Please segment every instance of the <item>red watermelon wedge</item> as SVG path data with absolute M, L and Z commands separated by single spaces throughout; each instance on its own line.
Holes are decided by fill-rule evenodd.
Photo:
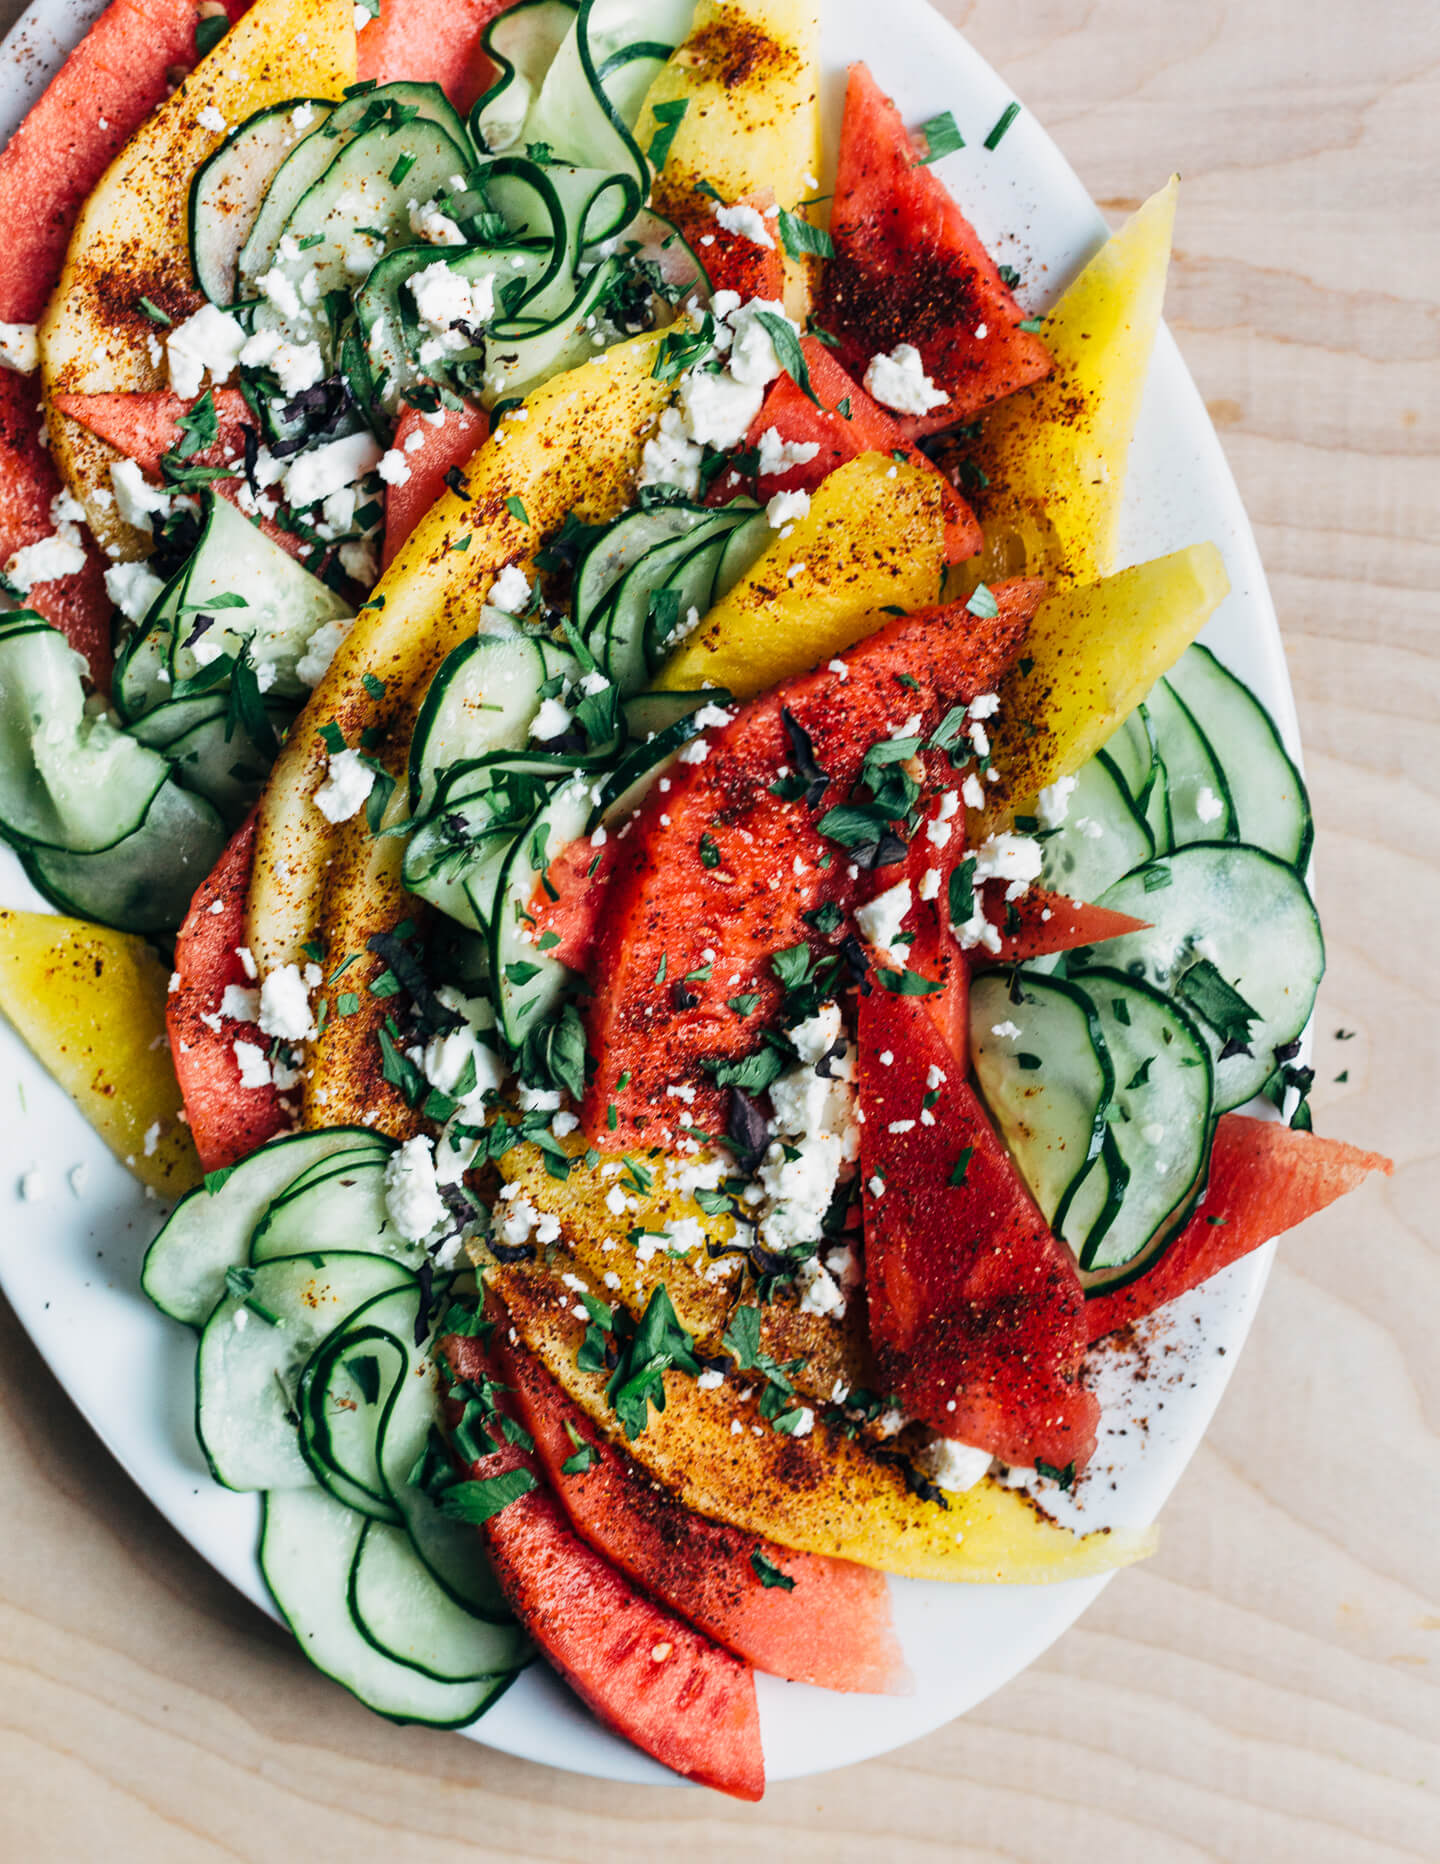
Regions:
M 1217 1122 L 1205 1197 L 1185 1229 L 1155 1265 L 1122 1288 L 1087 1301 L 1084 1321 L 1092 1341 L 1163 1306 L 1354 1189 L 1374 1171 L 1390 1176 L 1394 1164 L 1383 1156 L 1283 1125 L 1231 1113 Z
M 898 618 L 823 668 L 788 682 L 738 708 L 729 724 L 708 734 L 704 761 L 675 764 L 668 792 L 652 789 L 622 847 L 607 894 L 586 1022 L 590 1050 L 597 1063 L 581 1114 L 586 1132 L 601 1149 L 673 1139 L 681 1103 L 667 1090 L 677 1082 L 696 1089 L 688 1111 L 702 1130 L 724 1130 L 729 1090 L 716 1085 L 712 1064 L 749 1055 L 778 1011 L 782 993 L 770 957 L 813 936 L 804 915 L 832 902 L 844 910 L 854 900 L 859 870 L 815 825 L 824 809 L 845 801 L 870 746 L 905 727 L 926 735 L 953 705 L 990 689 L 1019 653 L 1045 584 L 1018 580 L 996 586 L 997 616 L 981 620 L 959 603 Z M 794 759 L 790 729 L 804 731 L 827 782 L 816 804 L 773 794 L 776 770 Z M 729 1001 L 740 993 L 756 998 L 749 1014 L 737 1013 Z
M 162 458 L 181 438 L 180 419 L 191 410 L 197 398 L 184 398 L 167 391 L 131 391 L 94 394 L 57 393 L 53 399 L 57 409 L 129 458 L 154 479 L 160 475 Z M 211 390 L 217 418 L 217 443 L 192 455 L 192 463 L 209 466 L 235 462 L 243 456 L 243 428 L 255 426 L 253 417 L 239 389 L 221 387 Z
M 0 369 L 0 565 L 18 550 L 52 535 L 55 530 L 49 508 L 62 487 L 51 458 L 41 439 L 40 417 L 37 411 L 38 380 Z M 89 665 L 91 679 L 100 691 L 108 690 L 112 664 L 112 606 L 104 586 L 105 561 L 86 531 L 81 531 L 86 543 L 86 567 L 75 575 L 33 586 L 25 600 L 55 625 Z
M 53 398 L 57 409 L 135 461 L 153 481 L 161 479 L 161 458 L 180 438 L 179 420 L 199 398 L 187 399 L 159 390 L 90 394 L 59 393 Z M 255 423 L 239 389 L 217 388 L 212 391 L 217 417 L 217 442 L 191 455 L 193 464 L 204 466 L 230 464 L 243 455 L 242 429 Z M 259 528 L 290 555 L 300 560 L 308 554 L 312 545 L 271 518 L 260 517 Z M 209 489 L 235 504 L 243 481 L 239 476 L 214 481 Z
M 920 1002 L 876 987 L 860 999 L 858 1020 L 866 1272 L 871 1338 L 887 1389 L 897 1393 L 904 1408 L 946 1436 L 983 1448 L 1013 1465 L 1083 1466 L 1095 1449 L 1099 1402 L 1077 1381 L 1086 1340 L 1083 1294 L 1072 1258 L 1045 1224 L 961 1070 Z
M 492 19 L 505 10 L 509 0 L 381 0 L 379 14 L 360 30 L 357 43 L 359 79 L 386 83 L 398 80 L 438 83 L 457 110 L 466 113 L 493 80 L 494 70 L 481 45 L 482 34 Z
M 869 396 L 816 338 L 806 337 L 801 342 L 811 385 L 820 405 L 805 394 L 788 373 L 777 377 L 747 435 L 747 447 L 758 448 L 762 434 L 774 428 L 782 441 L 820 447 L 812 460 L 758 480 L 758 494 L 766 499 L 779 490 L 813 490 L 835 469 L 864 452 L 903 453 L 913 464 L 937 474 L 942 487 L 947 563 L 956 564 L 976 555 L 983 541 L 978 520 L 950 481 L 913 442 L 904 426 Z M 737 473 L 721 474 L 722 497 L 730 498 L 746 483 Z
M 901 417 L 911 435 L 938 431 L 971 418 L 982 408 L 1050 374 L 1053 359 L 1037 335 L 1020 328 L 1024 313 L 970 224 L 930 167 L 921 164 L 898 113 L 862 63 L 850 66 L 830 227 L 835 254 L 823 273 L 818 321 L 840 339 L 839 361 L 861 381 L 873 356 L 906 342 L 919 349 L 927 374 L 951 399 L 924 417 Z
M 553 932 L 558 942 L 547 948 L 551 956 L 582 975 L 590 969 L 601 924 L 606 890 L 620 852 L 620 843 L 612 837 L 597 851 L 588 838 L 581 837 L 562 847 L 537 885 L 529 905 L 535 937 Z
M 658 1487 L 625 1453 L 607 1443 L 531 1356 L 507 1343 L 504 1309 L 496 1304 L 498 1324 L 493 1348 L 502 1378 L 512 1389 L 549 1481 L 577 1531 L 615 1566 L 704 1633 L 764 1672 L 838 1691 L 902 1693 L 909 1680 L 891 1627 L 888 1586 L 882 1574 L 844 1561 L 797 1553 L 695 1514 Z M 757 1554 L 793 1581 L 792 1588 L 762 1583 L 753 1556 Z M 588 1446 L 588 1467 L 566 1472 L 580 1444 Z
M 469 1467 L 477 1483 L 511 1471 L 525 1471 L 535 1484 L 490 1517 L 480 1529 L 501 1588 L 520 1622 L 544 1654 L 602 1721 L 675 1772 L 738 1798 L 757 1801 L 764 1793 L 764 1768 L 753 1674 L 749 1666 L 640 1591 L 574 1531 L 529 1454 L 509 1444 Z M 444 1342 L 445 1355 L 460 1378 L 476 1382 L 496 1376 L 497 1367 L 475 1339 L 453 1337 Z
M 986 916 L 1001 935 L 1000 952 L 992 954 L 979 947 L 970 956 L 977 967 L 1008 964 L 1104 942 L 1143 928 L 1147 922 L 1034 886 L 1016 902 L 1004 902 L 1002 885 L 995 883 L 983 888 Z M 1013 908 L 1015 927 L 1007 932 L 1008 915 Z
M 383 566 L 387 567 L 416 524 L 444 490 L 446 473 L 461 468 L 488 436 L 489 422 L 486 411 L 466 405 L 459 409 L 442 410 L 443 418 L 438 421 L 407 406 L 401 413 L 392 445 L 403 453 L 411 475 L 403 483 L 387 487 Z
M 203 1168 L 209 1171 L 232 1165 L 293 1122 L 274 1087 L 243 1089 L 233 1044 L 239 1039 L 269 1046 L 253 1024 L 219 1016 L 220 1005 L 227 985 L 247 986 L 251 981 L 237 950 L 243 945 L 245 910 L 254 858 L 255 820 L 253 813 L 236 833 L 210 875 L 196 892 L 189 912 L 175 939 L 175 974 L 178 980 L 167 1001 L 167 1030 L 186 1112 Z
M 154 108 L 170 93 L 172 70 L 187 71 L 196 63 L 194 0 L 113 0 L 60 68 L 0 155 L 0 221 L 7 235 L 0 247 L 0 322 L 36 323 L 57 280 L 70 234 L 83 203 L 115 156 Z M 227 7 L 232 24 L 246 8 L 231 0 Z

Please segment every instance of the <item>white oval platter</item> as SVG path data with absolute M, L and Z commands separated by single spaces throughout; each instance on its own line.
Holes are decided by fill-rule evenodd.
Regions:
M 140 1257 L 161 1216 L 4 1023 L 0 1029 L 0 1286 L 69 1398 L 156 1507 L 222 1575 L 273 1617 L 255 1556 L 259 1504 L 211 1482 L 191 1427 L 193 1335 L 152 1311 L 137 1289 Z M 937 168 L 995 255 L 1021 268 L 1027 306 L 1045 309 L 1106 236 L 1101 215 L 1053 142 L 1024 110 L 993 153 L 981 143 L 1014 93 L 979 54 L 922 0 L 823 0 L 826 144 L 833 157 L 846 63 L 863 58 L 911 124 L 951 109 L 967 143 Z M 1017 1675 L 1071 1625 L 1107 1581 L 1087 1579 L 1043 1587 L 966 1587 L 892 1580 L 895 1617 L 916 1686 L 905 1698 L 849 1696 L 758 1678 L 767 1777 L 784 1781 L 885 1753 L 950 1721 Z M 1296 754 L 1298 729 L 1275 616 L 1249 524 L 1203 403 L 1168 331 L 1160 331 L 1130 463 L 1120 561 L 1138 562 L 1208 537 L 1222 549 L 1233 589 L 1203 637 L 1264 698 Z M 1268 1247 L 1165 1312 L 1164 1382 L 1138 1376 L 1140 1362 L 1107 1355 L 1101 1375 L 1107 1418 L 1093 1471 L 1080 1483 L 1070 1519 L 1086 1528 L 1154 1520 L 1205 1432 L 1249 1329 L 1274 1251 Z M 467 1736 L 526 1759 L 614 1780 L 675 1784 L 675 1777 L 603 1728 L 542 1664 L 531 1668 Z M 93 0 L 35 0 L 5 43 L 0 70 L 0 142 L 8 135 L 100 6 Z M 0 851 L 0 905 L 44 909 L 9 852 Z M 22 1201 L 19 1182 L 33 1171 L 41 1197 Z M 71 1193 L 69 1172 L 85 1164 L 83 1196 Z M 1138 194 L 1166 177 L 1135 176 Z

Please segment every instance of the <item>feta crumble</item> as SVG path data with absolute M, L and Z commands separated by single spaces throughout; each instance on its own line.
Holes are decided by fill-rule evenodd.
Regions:
M 715 220 L 721 229 L 769 250 L 774 250 L 774 241 L 759 210 L 749 204 L 741 203 L 731 206 L 715 203 L 713 207 Z
M 314 805 L 329 822 L 336 824 L 349 820 L 364 806 L 374 786 L 375 772 L 365 761 L 360 751 L 349 747 L 329 757 L 326 778 L 314 793 Z
M 385 1173 L 385 1199 L 387 1215 L 397 1231 L 411 1241 L 422 1242 L 447 1219 L 447 1208 L 438 1188 L 433 1150 L 429 1139 L 422 1135 L 407 1139 L 387 1162 Z
M 286 1041 L 306 1042 L 315 1038 L 316 1030 L 311 1012 L 308 987 L 298 965 L 291 963 L 279 967 L 269 973 L 261 983 L 259 1026 L 264 1034 Z
M 889 354 L 879 353 L 873 356 L 863 379 L 863 386 L 872 397 L 886 407 L 903 414 L 923 416 L 951 400 L 948 393 L 937 388 L 925 371 L 919 351 L 912 344 L 900 343 Z

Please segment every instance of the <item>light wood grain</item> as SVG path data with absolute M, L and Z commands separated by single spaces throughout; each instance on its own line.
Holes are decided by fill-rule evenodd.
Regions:
M 1025 1675 L 961 1722 L 884 1760 L 772 1792 L 753 1810 L 694 1793 L 614 1788 L 510 1761 L 447 1736 L 390 1729 L 324 1683 L 162 1523 L 100 1449 L 0 1306 L 0 1862 L 345 1859 L 347 1863 L 681 1855 L 704 1861 L 749 1845 L 798 1860 L 1070 1860 L 1074 1864 L 1375 1864 L 1440 1857 L 1440 1366 L 1434 1345 L 1439 1308 L 1440 1006 L 1433 929 L 1440 921 L 1440 241 L 1440 8 L 1431 0 L 1088 0 L 945 5 L 1058 139 L 1095 195 L 1118 217 L 1177 166 L 1186 177 L 1168 314 L 1220 428 L 1268 562 L 1297 689 L 1317 810 L 1319 888 L 1332 957 L 1320 1007 L 1318 1125 L 1395 1154 L 1398 1172 L 1290 1239 L 1217 1422 L 1165 1516 L 1162 1553 L 1115 1583 L 1075 1631 Z

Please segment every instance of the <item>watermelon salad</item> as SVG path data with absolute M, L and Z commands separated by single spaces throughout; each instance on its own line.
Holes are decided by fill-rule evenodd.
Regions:
M 1083 1495 L 1101 1421 L 1089 1352 L 1389 1164 L 1310 1131 L 1303 1043 L 1323 968 L 1305 784 L 1265 706 L 1197 636 L 1228 588 L 1212 544 L 1122 566 L 1115 522 L 1168 259 L 1174 185 L 1145 205 L 1042 316 L 1022 307 L 1035 283 L 992 258 L 934 165 L 964 144 L 998 150 L 1014 118 L 907 125 L 864 65 L 821 141 L 817 14 L 805 0 L 377 0 L 113 0 L 0 158 L 10 242 L 0 272 L 0 554 L 13 609 L 0 620 L 0 830 L 60 917 L 8 914 L 0 941 L 90 938 L 170 971 L 168 991 L 111 1004 L 96 963 L 92 1023 L 124 1030 L 176 1111 L 146 1132 L 189 1184 L 146 1256 L 145 1294 L 196 1335 L 196 1431 L 217 1482 L 265 1497 L 260 1564 L 309 1659 L 382 1715 L 446 1727 L 472 1724 L 538 1656 L 610 1726 L 680 1774 L 746 1799 L 764 1791 L 754 1672 L 875 1695 L 906 1687 L 885 1575 L 1024 1584 L 1106 1571 L 1148 1551 L 1148 1534 L 1063 1525 L 1056 1498 Z M 69 1082 L 43 982 L 16 1021 Z

